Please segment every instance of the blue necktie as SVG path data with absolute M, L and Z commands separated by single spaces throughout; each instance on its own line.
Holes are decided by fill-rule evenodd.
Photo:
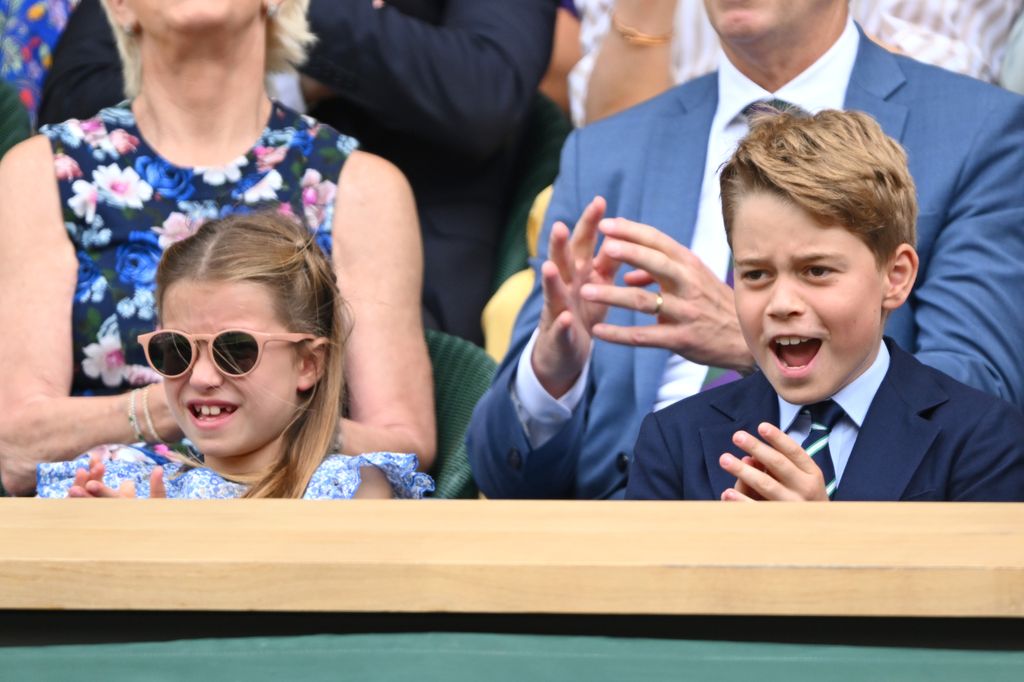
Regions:
M 846 412 L 836 403 L 830 399 L 803 408 L 800 414 L 809 414 L 811 419 L 811 429 L 801 446 L 812 458 L 822 471 L 828 496 L 832 498 L 837 486 L 835 471 L 829 447 L 829 437 L 832 430 Z
M 768 100 L 758 100 L 744 107 L 740 115 L 749 122 L 751 118 L 759 115 L 768 114 L 792 114 L 798 116 L 809 116 L 808 112 L 801 107 L 780 99 L 775 98 Z

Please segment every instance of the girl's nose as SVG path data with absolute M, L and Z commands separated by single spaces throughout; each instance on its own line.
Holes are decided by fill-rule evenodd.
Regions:
M 200 344 L 197 358 L 191 370 L 191 374 L 189 378 L 190 384 L 199 388 L 208 388 L 218 386 L 223 382 L 223 376 L 213 362 L 210 348 L 205 344 Z

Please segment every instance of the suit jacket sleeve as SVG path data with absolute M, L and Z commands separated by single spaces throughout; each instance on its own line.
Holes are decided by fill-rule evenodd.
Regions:
M 992 401 L 992 405 L 985 410 L 981 418 L 964 440 L 963 444 L 955 450 L 946 496 L 949 501 L 1024 502 L 1024 417 L 1019 410 L 1001 401 Z
M 485 495 L 496 498 L 574 498 L 576 470 L 586 426 L 585 417 L 593 393 L 592 386 L 588 386 L 572 417 L 554 437 L 536 449 L 531 448 L 512 401 L 510 390 L 521 353 L 539 322 L 543 299 L 539 270 L 547 255 L 551 226 L 556 219 L 573 226 L 581 211 L 578 183 L 578 132 L 569 136 L 562 151 L 560 171 L 538 243 L 538 255 L 530 262 L 535 275 L 533 288 L 516 320 L 508 353 L 499 368 L 493 384 L 477 405 L 467 433 L 467 443 L 470 462 L 477 484 Z
M 966 130 L 973 136 L 947 207 L 938 214 L 921 213 L 919 235 L 933 231 L 924 224 L 930 220 L 940 221 L 930 256 L 911 301 L 917 333 L 916 354 L 918 359 L 968 384 L 1022 406 L 1024 402 L 1024 309 L 1020 304 L 1022 266 L 1024 254 L 1024 100 L 999 93 L 986 103 L 986 113 Z M 958 134 L 951 129 L 940 134 L 952 136 Z
M 54 52 L 53 66 L 45 81 L 38 116 L 38 124 L 57 123 L 73 118 L 81 119 L 91 117 L 103 108 L 115 105 L 125 98 L 121 64 L 113 34 L 99 0 L 83 0 L 72 13 Z
M 336 89 L 342 97 L 363 109 L 386 129 L 416 134 L 439 145 L 483 160 L 491 156 L 527 114 L 532 97 L 549 62 L 556 5 L 553 0 L 448 0 L 442 22 L 436 26 L 387 6 L 374 10 L 369 0 L 339 3 L 335 0 L 313 0 L 310 9 L 310 23 L 320 39 L 303 70 L 312 77 Z

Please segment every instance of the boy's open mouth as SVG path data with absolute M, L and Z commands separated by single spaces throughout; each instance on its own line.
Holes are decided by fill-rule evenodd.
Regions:
M 821 340 L 794 336 L 781 336 L 775 338 L 771 343 L 772 349 L 784 367 L 791 368 L 800 368 L 809 364 L 816 355 L 821 345 Z

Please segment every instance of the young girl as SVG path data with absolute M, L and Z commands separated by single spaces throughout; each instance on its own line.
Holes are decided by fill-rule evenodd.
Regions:
M 376 453 L 357 456 L 327 455 L 335 447 L 343 390 L 343 348 L 347 326 L 332 267 L 308 230 L 292 219 L 275 213 L 236 215 L 207 223 L 193 235 L 168 247 L 155 274 L 161 328 L 139 337 L 150 365 L 161 377 L 170 409 L 195 450 L 194 457 L 179 462 L 159 453 L 122 446 L 100 447 L 72 461 L 38 465 L 39 497 L 151 497 L 192 498 L 271 497 L 293 498 L 420 497 L 434 487 L 429 476 L 416 472 L 417 460 L 412 454 Z M 147 386 L 132 401 L 129 416 L 137 431 L 150 428 Z

